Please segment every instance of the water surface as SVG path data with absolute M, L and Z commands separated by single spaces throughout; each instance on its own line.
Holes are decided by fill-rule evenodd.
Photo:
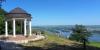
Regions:
M 92 35 L 93 36 L 89 37 L 89 41 L 91 41 L 100 42 L 100 33 L 92 33 Z M 71 33 L 69 32 L 60 32 L 60 34 L 63 34 L 61 36 L 66 38 L 70 36 Z

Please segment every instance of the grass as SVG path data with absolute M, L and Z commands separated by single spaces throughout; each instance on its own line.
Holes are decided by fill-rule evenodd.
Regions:
M 44 48 L 48 46 L 48 44 L 53 43 L 61 45 L 69 45 L 69 46 L 73 44 L 74 43 L 78 43 L 67 39 L 61 38 L 59 38 L 59 37 L 52 34 L 50 34 L 46 33 L 46 39 L 38 41 L 26 43 L 27 44 L 21 44 L 25 46 L 30 46 L 43 47 Z
M 22 44 L 23 46 L 32 47 L 34 46 L 35 47 L 46 49 L 51 47 L 52 48 L 53 46 L 56 46 L 56 45 L 61 45 L 61 46 L 71 46 L 71 47 L 74 47 L 74 45 L 77 46 L 79 48 L 80 45 L 77 45 L 81 43 L 78 43 L 78 42 L 73 41 L 59 37 L 52 34 L 49 34 L 47 33 L 45 34 L 46 35 L 46 39 L 40 40 L 39 41 L 29 42 L 30 43 Z M 90 42 L 90 44 L 88 44 L 89 46 L 98 47 L 100 48 L 100 42 Z M 66 48 L 70 48 L 70 47 L 66 47 Z M 54 44 L 52 45 L 52 44 Z M 33 48 L 32 49 L 33 50 Z M 76 45 L 75 44 L 76 44 Z M 65 47 L 64 47 L 65 48 Z M 36 48 L 37 49 L 37 48 Z M 68 50 L 68 49 L 67 50 Z M 80 49 L 79 50 L 80 50 Z
M 90 42 L 88 45 L 96 47 L 100 47 L 100 42 Z

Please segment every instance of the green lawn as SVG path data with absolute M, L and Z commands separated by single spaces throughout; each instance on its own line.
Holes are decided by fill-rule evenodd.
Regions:
M 96 47 L 100 47 L 100 42 L 90 42 L 89 45 L 92 46 Z
M 51 34 L 46 34 L 46 39 L 38 41 L 28 43 L 26 44 L 22 44 L 25 46 L 30 46 L 43 47 L 48 46 L 48 44 L 53 43 L 60 45 L 72 45 L 74 43 L 78 43 L 67 39 L 61 38 Z
M 82 49 L 80 46 L 81 46 L 80 43 L 74 41 L 68 40 L 68 39 L 61 38 L 51 34 L 46 34 L 46 39 L 40 40 L 39 41 L 29 42 L 30 43 L 22 44 L 22 46 L 24 46 L 24 48 L 25 50 L 42 50 L 42 49 L 59 50 L 59 49 L 64 49 L 64 50 L 73 50 L 73 49 L 80 50 Z M 88 44 L 89 46 L 94 46 L 94 47 L 89 47 L 89 50 L 93 49 L 94 50 L 94 47 L 100 47 L 100 42 L 90 42 L 90 44 Z M 97 50 L 100 50 L 100 49 L 97 49 Z M 69 46 L 71 46 L 69 47 Z M 41 48 L 43 48 L 41 49 Z M 96 49 L 96 48 L 95 49 Z

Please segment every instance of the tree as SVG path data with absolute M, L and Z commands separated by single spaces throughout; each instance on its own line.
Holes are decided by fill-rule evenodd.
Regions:
M 5 29 L 5 24 L 4 19 L 6 12 L 4 9 L 0 8 L 0 34 L 2 34 L 5 32 L 4 29 L 5 31 L 4 27 Z
M 91 35 L 91 34 L 87 29 L 85 26 L 81 25 L 75 25 L 74 29 L 73 27 L 72 29 L 72 33 L 69 38 L 69 39 L 74 40 L 79 42 L 83 42 L 83 40 L 84 38 L 87 43 L 88 41 L 88 40 Z
M 77 41 L 83 43 L 83 50 L 86 50 L 86 43 L 90 41 L 88 40 L 89 38 L 92 34 L 88 31 L 86 27 L 82 25 L 76 25 L 74 26 L 76 27 L 72 28 L 72 32 L 73 32 L 69 38 L 69 39 Z

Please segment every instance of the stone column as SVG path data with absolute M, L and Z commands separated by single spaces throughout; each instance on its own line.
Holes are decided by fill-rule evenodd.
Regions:
M 7 38 L 8 34 L 8 23 L 9 22 L 5 21 L 5 35 Z
M 27 33 L 26 30 L 26 23 L 27 19 L 24 19 L 24 36 L 28 35 L 25 33 Z
M 15 28 L 16 30 L 15 23 L 15 19 L 13 19 L 13 36 L 16 37 L 16 31 Z
M 29 34 L 31 37 L 32 33 L 31 21 L 29 21 Z

